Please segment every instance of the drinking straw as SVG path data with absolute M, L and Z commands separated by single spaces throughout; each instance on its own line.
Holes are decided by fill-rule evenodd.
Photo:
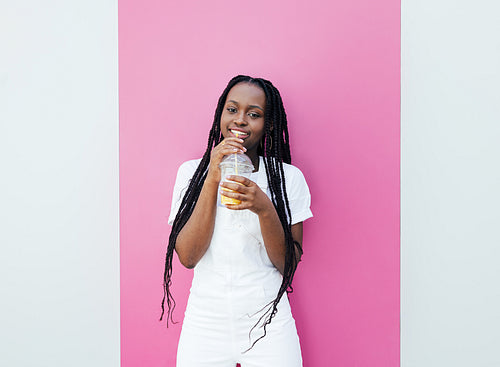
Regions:
M 238 168 L 237 159 L 237 155 L 238 154 L 234 153 L 234 157 L 235 171 L 235 175 L 238 175 Z M 235 132 L 235 135 L 238 139 L 239 135 L 238 132 Z

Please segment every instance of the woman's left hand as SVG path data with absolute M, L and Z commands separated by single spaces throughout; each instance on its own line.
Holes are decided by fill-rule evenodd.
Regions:
M 220 194 L 230 198 L 236 199 L 242 202 L 239 204 L 226 204 L 225 206 L 230 209 L 239 210 L 248 209 L 258 215 L 270 209 L 274 210 L 274 206 L 268 196 L 260 188 L 256 183 L 245 177 L 233 175 L 227 177 L 227 181 L 222 182 L 220 186 L 234 191 L 230 191 L 220 190 Z

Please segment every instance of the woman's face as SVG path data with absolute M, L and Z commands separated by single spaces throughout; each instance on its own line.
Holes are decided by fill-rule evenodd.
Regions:
M 220 125 L 222 134 L 224 138 L 237 136 L 244 140 L 243 146 L 250 152 L 258 149 L 260 141 L 264 134 L 264 118 L 266 99 L 264 91 L 259 87 L 253 84 L 243 82 L 235 85 L 229 92 L 222 112 Z

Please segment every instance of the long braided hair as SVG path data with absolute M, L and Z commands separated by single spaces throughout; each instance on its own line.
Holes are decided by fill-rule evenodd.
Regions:
M 160 317 L 161 321 L 165 312 L 165 300 L 167 304 L 167 327 L 169 320 L 175 324 L 172 315 L 176 304 L 170 291 L 172 271 L 172 263 L 177 237 L 180 232 L 189 219 L 195 207 L 208 172 L 211 150 L 223 140 L 220 128 L 220 122 L 227 96 L 232 87 L 239 83 L 248 83 L 256 85 L 264 91 L 266 98 L 264 125 L 265 132 L 258 150 L 258 155 L 263 156 L 272 202 L 278 215 L 284 231 L 286 248 L 283 278 L 280 288 L 274 300 L 268 304 L 268 309 L 260 318 L 255 327 L 262 324 L 264 334 L 254 342 L 251 347 L 258 341 L 266 335 L 266 327 L 271 321 L 277 312 L 278 303 L 286 292 L 292 292 L 292 281 L 298 262 L 296 255 L 296 248 L 301 255 L 302 249 L 299 243 L 293 239 L 291 229 L 291 216 L 288 198 L 286 190 L 283 163 L 291 163 L 287 118 L 280 94 L 270 81 L 260 78 L 254 78 L 243 75 L 239 75 L 230 80 L 219 99 L 209 135 L 207 147 L 202 159 L 192 178 L 173 223 L 166 254 L 163 286 L 164 296 L 161 304 L 162 312 Z

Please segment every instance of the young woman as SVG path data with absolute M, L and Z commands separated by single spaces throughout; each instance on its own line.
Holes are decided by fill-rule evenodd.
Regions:
M 178 169 L 169 221 L 172 226 L 166 257 L 162 311 L 167 300 L 167 323 L 175 306 L 170 290 L 173 253 L 175 249 L 181 263 L 188 268 L 194 268 L 194 276 L 178 348 L 177 367 L 234 367 L 238 362 L 243 367 L 290 367 L 303 366 L 298 336 L 286 293 L 291 287 L 293 276 L 302 253 L 302 222 L 311 217 L 309 189 L 300 170 L 291 165 L 291 159 L 286 115 L 279 92 L 268 80 L 239 75 L 231 80 L 219 99 L 205 154 L 201 159 L 185 162 Z M 221 183 L 220 163 L 223 157 L 235 153 L 244 153 L 250 157 L 255 168 L 249 179 L 239 176 L 230 176 L 230 181 Z M 223 187 L 234 191 L 224 191 L 225 196 L 240 200 L 240 204 L 220 205 L 220 195 Z

